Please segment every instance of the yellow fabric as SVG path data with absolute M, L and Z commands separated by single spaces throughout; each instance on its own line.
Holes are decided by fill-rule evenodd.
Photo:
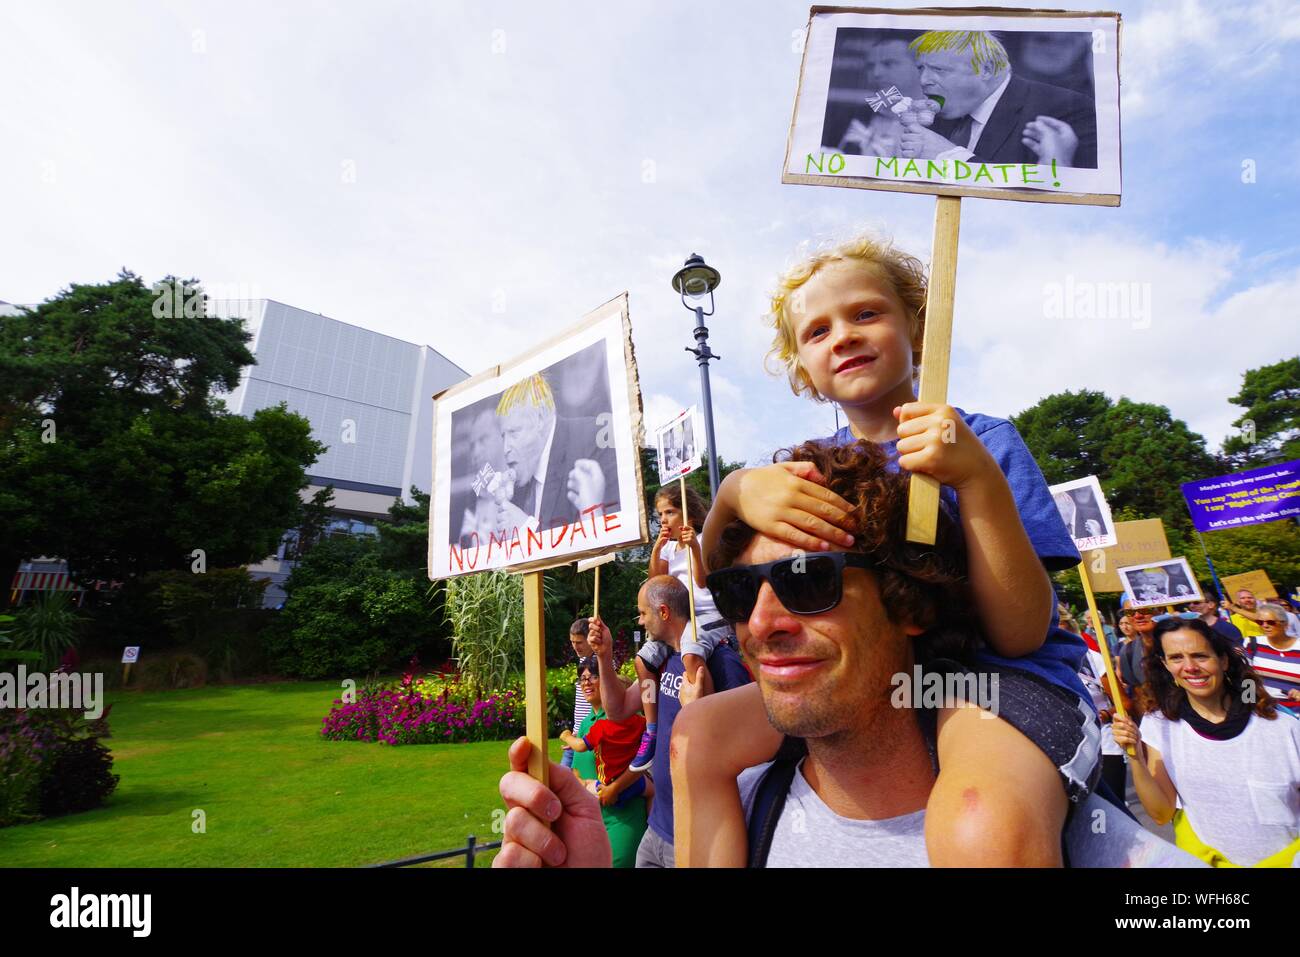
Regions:
M 1263 633 L 1262 629 L 1254 622 L 1247 618 L 1239 614 L 1233 613 L 1230 617 L 1230 622 L 1239 629 L 1245 639 L 1262 637 Z
M 1173 819 L 1176 846 L 1213 867 L 1234 868 L 1243 866 L 1230 861 L 1218 850 L 1202 842 L 1193 830 L 1182 808 L 1176 810 Z M 1289 868 L 1294 866 L 1293 862 L 1300 850 L 1300 838 L 1280 850 L 1250 866 L 1258 868 Z

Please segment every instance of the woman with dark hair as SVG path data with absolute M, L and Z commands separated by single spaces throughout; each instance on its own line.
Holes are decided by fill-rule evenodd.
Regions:
M 1244 656 L 1234 650 L 1229 640 L 1199 619 L 1170 618 L 1157 623 L 1145 665 L 1149 688 L 1157 706 L 1143 717 L 1140 728 L 1129 718 L 1114 717 L 1113 737 L 1122 747 L 1135 747 L 1137 759 L 1131 762 L 1134 784 L 1142 804 L 1157 825 L 1174 821 L 1176 845 L 1215 866 L 1291 867 L 1300 848 L 1300 722 L 1278 716 L 1277 706 Z

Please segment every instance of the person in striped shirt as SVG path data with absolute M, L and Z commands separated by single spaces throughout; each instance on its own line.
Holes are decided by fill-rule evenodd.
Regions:
M 1260 638 L 1250 640 L 1250 656 L 1252 665 L 1261 678 L 1270 695 L 1276 699 L 1281 710 L 1300 718 L 1300 641 L 1288 634 L 1288 617 L 1284 608 L 1274 604 L 1260 604 L 1257 609 L 1257 622 L 1263 634 Z
M 593 654 L 587 639 L 589 620 L 586 616 L 575 620 L 571 625 L 569 635 L 572 648 L 579 663 Z M 583 692 L 581 680 L 575 683 L 574 712 L 570 731 L 577 734 L 583 722 L 591 713 L 591 706 Z M 563 752 L 561 765 L 569 769 L 573 766 L 574 752 L 566 747 Z

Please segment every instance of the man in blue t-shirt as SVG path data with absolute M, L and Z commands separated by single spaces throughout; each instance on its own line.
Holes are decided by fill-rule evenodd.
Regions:
M 615 673 L 609 629 L 598 619 L 592 619 L 589 634 L 589 644 L 600 661 L 601 694 L 608 718 L 616 721 L 623 720 L 640 710 L 644 695 L 657 694 L 659 735 L 665 746 L 656 749 L 651 775 L 655 783 L 655 796 L 646 831 L 637 853 L 636 867 L 674 867 L 673 795 L 669 757 L 672 727 L 681 707 L 680 694 L 684 679 L 684 666 L 680 652 L 681 638 L 690 628 L 689 596 L 684 585 L 672 575 L 650 577 L 638 594 L 639 623 L 649 638 L 667 642 L 675 651 L 662 667 L 657 690 L 652 679 L 648 679 L 644 688 L 631 687 L 624 690 Z M 751 679 L 739 657 L 729 646 L 719 644 L 707 662 L 713 690 L 721 691 L 747 684 Z

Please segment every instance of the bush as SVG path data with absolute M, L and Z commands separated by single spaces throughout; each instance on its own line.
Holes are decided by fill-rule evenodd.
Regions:
M 77 628 L 84 618 L 76 612 L 69 591 L 44 592 L 30 605 L 20 610 L 16 616 L 13 629 L 13 641 L 16 649 L 35 652 L 40 655 L 39 669 L 49 672 L 57 669 L 65 653 L 76 645 Z
M 342 538 L 320 541 L 294 570 L 285 586 L 289 598 L 265 636 L 266 652 L 273 666 L 284 674 L 307 678 L 362 676 L 391 667 L 441 639 L 437 610 L 427 595 L 428 582 L 408 573 L 381 569 L 376 562 L 376 545 L 368 539 Z
M 109 735 L 107 710 L 100 719 L 87 720 L 82 712 L 68 709 L 0 709 L 0 827 L 33 820 L 42 815 L 49 816 L 91 809 L 102 804 L 117 786 L 119 777 L 111 773 L 112 755 L 99 739 Z

